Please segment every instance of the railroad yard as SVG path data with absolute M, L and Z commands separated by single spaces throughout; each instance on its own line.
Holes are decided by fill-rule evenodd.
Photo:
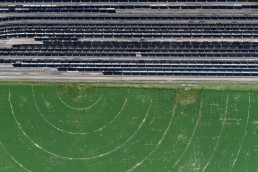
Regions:
M 148 80 L 152 78 L 161 78 L 169 80 L 173 78 L 179 79 L 183 77 L 196 78 L 235 78 L 242 77 L 252 81 L 258 74 L 258 3 L 244 0 L 216 1 L 194 0 L 159 0 L 155 1 L 149 0 L 128 1 L 120 0 L 66 1 L 38 1 L 16 0 L 16 3 L 10 0 L 0 3 L 0 62 L 8 76 L 8 70 L 12 71 L 12 68 L 18 68 L 26 79 L 30 81 L 30 75 L 40 70 L 45 77 L 50 77 L 53 70 L 59 75 L 65 76 L 67 72 L 79 72 L 78 76 L 96 76 L 92 79 L 103 80 L 108 77 L 112 81 L 118 77 L 132 77 L 136 80 Z M 8 80 L 19 80 L 19 77 L 12 77 Z
M 5 0 L 0 2 L 0 172 L 78 172 L 82 171 L 101 172 L 145 171 L 150 172 L 258 172 L 258 39 L 258 2 L 243 0 L 43 0 Z

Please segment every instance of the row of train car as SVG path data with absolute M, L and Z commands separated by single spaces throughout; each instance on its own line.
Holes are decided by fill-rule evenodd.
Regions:
M 85 73 L 98 72 L 104 75 L 115 76 L 119 75 L 128 76 L 204 76 L 230 76 L 235 77 L 258 76 L 258 2 L 243 0 L 54 0 L 6 0 L 0 3 L 0 63 L 9 63 L 16 68 L 50 68 L 62 72 L 80 72 Z

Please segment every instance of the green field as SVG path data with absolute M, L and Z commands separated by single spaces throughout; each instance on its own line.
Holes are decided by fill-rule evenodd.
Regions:
M 21 171 L 45 172 L 50 171 L 54 172 L 91 171 L 154 171 L 183 171 L 188 172 L 195 171 L 258 172 L 258 85 L 240 85 L 204 84 L 200 85 L 186 84 L 163 85 L 155 84 L 125 84 L 63 83 L 0 83 L 0 172 L 8 171 L 12 172 Z

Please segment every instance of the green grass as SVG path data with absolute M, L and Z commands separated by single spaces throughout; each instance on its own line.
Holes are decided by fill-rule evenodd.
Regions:
M 0 171 L 29 171 L 42 172 L 51 171 L 56 172 L 61 171 L 154 171 L 240 171 L 258 171 L 258 85 L 252 84 L 229 84 L 213 83 L 191 84 L 167 84 L 91 83 L 7 83 L 0 83 Z

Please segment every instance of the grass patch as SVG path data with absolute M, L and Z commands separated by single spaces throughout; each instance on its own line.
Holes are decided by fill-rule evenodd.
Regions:
M 158 84 L 128 83 L 25 83 L 1 82 L 0 87 L 0 171 L 78 171 L 126 171 L 132 169 L 139 171 L 247 171 L 257 171 L 258 157 L 256 151 L 258 144 L 258 118 L 257 114 L 258 108 L 258 86 L 254 84 L 194 83 Z

